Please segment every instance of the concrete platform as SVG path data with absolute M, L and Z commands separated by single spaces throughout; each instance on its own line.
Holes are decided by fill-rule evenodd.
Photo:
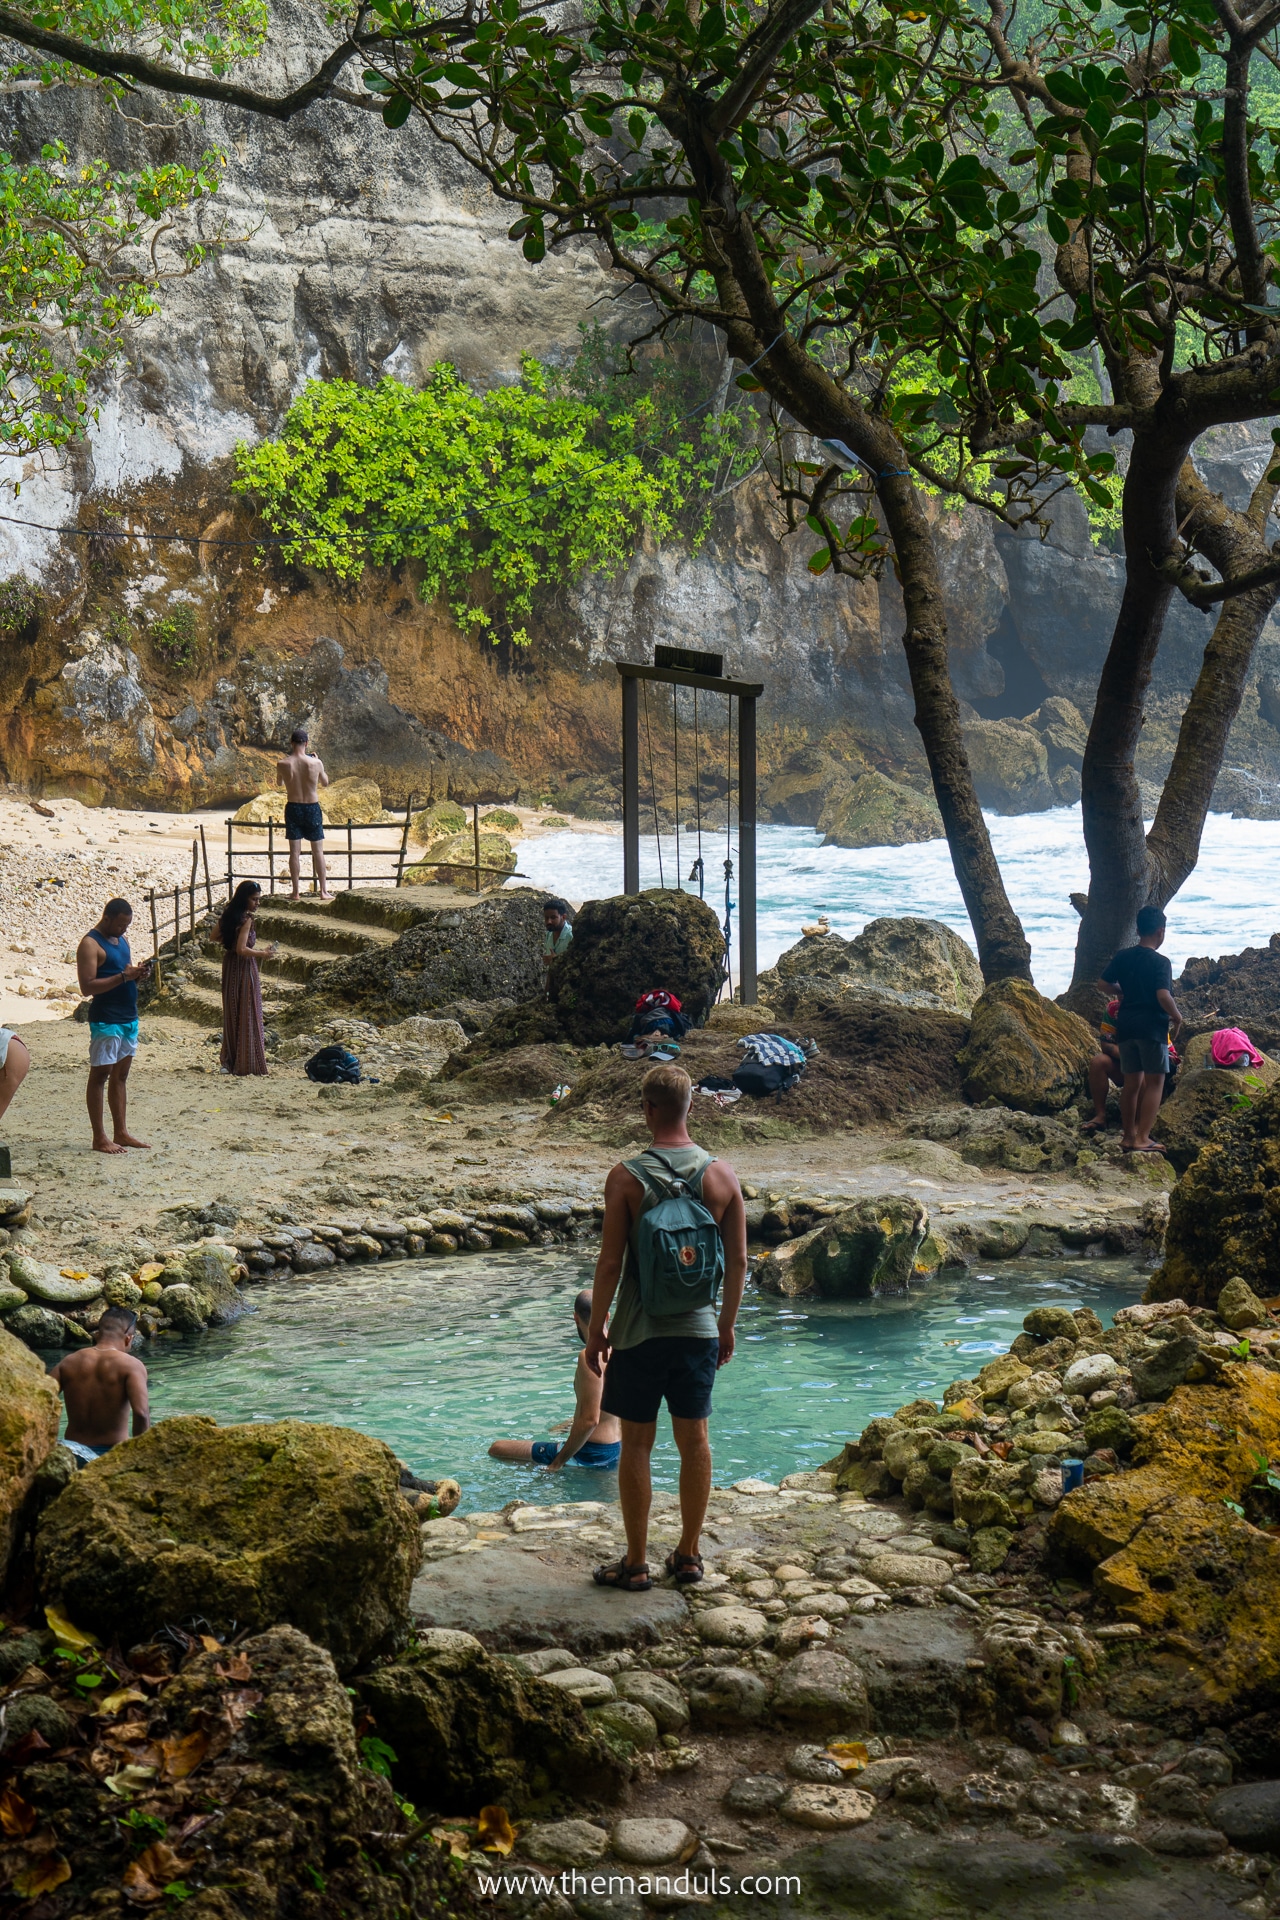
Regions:
M 612 1648 L 653 1644 L 687 1618 L 686 1601 L 676 1589 L 656 1587 L 645 1594 L 628 1594 L 595 1587 L 582 1557 L 573 1558 L 552 1548 L 541 1555 L 495 1547 L 451 1556 L 426 1567 L 413 1584 L 410 1607 L 419 1624 L 468 1630 L 495 1650 L 508 1651 L 563 1645 L 584 1655 Z

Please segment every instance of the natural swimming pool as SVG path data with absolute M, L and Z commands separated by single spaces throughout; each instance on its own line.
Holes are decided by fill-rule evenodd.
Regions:
M 353 1270 L 332 1278 L 278 1282 L 253 1293 L 255 1311 L 233 1326 L 183 1340 L 160 1337 L 148 1353 L 153 1417 L 206 1412 L 222 1423 L 295 1418 L 348 1425 L 383 1439 L 418 1473 L 459 1479 L 466 1509 L 491 1509 L 515 1497 L 546 1501 L 615 1496 L 616 1475 L 573 1468 L 555 1476 L 489 1460 L 486 1447 L 494 1437 L 540 1437 L 572 1412 L 572 1374 L 577 1346 L 571 1315 L 573 1297 L 590 1278 L 591 1259 L 558 1250 Z M 1139 1299 L 1146 1275 L 1132 1260 L 1002 1262 L 988 1271 L 935 1278 L 908 1296 L 857 1302 L 784 1301 L 747 1289 L 736 1357 L 717 1383 L 712 1429 L 717 1485 L 750 1475 L 771 1479 L 820 1465 L 872 1418 L 919 1396 L 939 1398 L 949 1380 L 970 1374 L 1007 1347 L 1034 1304 L 1090 1305 L 1108 1325 L 1116 1309 Z M 657 1484 L 675 1486 L 676 1455 L 664 1416 L 654 1461 Z

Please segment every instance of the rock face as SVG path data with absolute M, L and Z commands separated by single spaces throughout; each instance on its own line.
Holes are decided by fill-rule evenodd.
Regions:
M 318 968 L 312 978 L 316 992 L 333 1005 L 354 1010 L 380 1023 L 393 1022 L 461 1001 L 523 1000 L 536 991 L 542 980 L 543 893 L 525 888 L 508 890 L 468 906 L 434 906 L 428 889 L 402 889 L 405 915 L 414 921 L 393 944 Z
M 823 844 L 849 848 L 914 844 L 944 837 L 941 817 L 931 796 L 924 795 L 875 771 L 866 771 L 846 788 L 839 788 L 829 797 L 816 823 L 824 835 Z
M 1186 1171 L 1206 1143 L 1214 1126 L 1256 1099 L 1261 1088 L 1272 1086 L 1280 1079 L 1280 1067 L 1267 1059 L 1258 1067 L 1243 1071 L 1186 1064 L 1179 1072 L 1173 1091 L 1161 1108 L 1152 1129 L 1152 1137 L 1160 1141 L 1171 1164 L 1180 1174 Z
M 1045 744 L 1031 726 L 1009 720 L 977 720 L 964 727 L 964 740 L 980 804 L 1000 813 L 1015 814 L 1043 810 L 1057 804 L 1057 796 L 1049 782 L 1048 757 Z
M 57 1440 L 61 1399 L 41 1362 L 17 1338 L 0 1328 L 0 1591 L 4 1582 L 29 1493 L 38 1470 Z
M 873 919 L 852 941 L 830 932 L 808 936 L 782 954 L 774 968 L 759 975 L 760 995 L 785 1016 L 793 1015 L 805 996 L 853 994 L 906 1006 L 927 1007 L 968 1014 L 984 988 L 974 951 L 943 922 L 910 917 Z
M 1083 1020 L 1040 995 L 1029 982 L 1008 978 L 987 987 L 973 1008 L 969 1039 L 959 1057 L 967 1097 L 976 1103 L 992 1098 L 1018 1111 L 1045 1114 L 1060 1112 L 1081 1089 L 1089 1059 L 1096 1049 L 1095 1037 Z
M 1178 1389 L 1160 1410 L 1137 1418 L 1136 1470 L 1087 1482 L 1060 1502 L 1050 1528 L 1061 1555 L 1093 1569 L 1094 1590 L 1123 1619 L 1177 1638 L 1178 1670 L 1161 1676 L 1163 1709 L 1188 1714 L 1201 1724 L 1230 1725 L 1270 1699 L 1280 1679 L 1280 1647 L 1271 1626 L 1280 1603 L 1280 1539 L 1237 1516 L 1227 1501 L 1239 1504 L 1258 1473 L 1257 1458 L 1280 1458 L 1280 1377 L 1252 1364 L 1231 1366 L 1222 1385 Z M 1134 1712 L 1137 1700 L 1112 1696 L 1116 1712 Z M 1128 1684 L 1131 1691 L 1152 1683 L 1136 1673 Z
M 920 1201 L 891 1196 L 857 1203 L 802 1236 L 774 1249 L 756 1270 L 756 1283 L 763 1291 L 788 1296 L 815 1294 L 827 1298 L 864 1298 L 879 1293 L 900 1293 L 908 1291 L 918 1253 L 928 1229 L 928 1213 Z
M 1189 959 L 1174 985 L 1174 993 L 1189 1029 L 1197 1034 L 1225 1027 L 1242 1027 L 1262 1052 L 1280 1052 L 1280 934 L 1273 934 L 1267 948 L 1247 948 L 1237 955 Z
M 289 1421 L 222 1428 L 203 1416 L 167 1419 L 77 1476 L 41 1517 L 37 1534 L 38 1583 L 44 1599 L 103 1638 L 142 1637 L 169 1622 L 203 1615 L 218 1629 L 291 1623 L 328 1647 L 341 1668 L 352 1668 L 392 1644 L 407 1622 L 409 1590 L 421 1556 L 417 1522 L 399 1491 L 399 1464 L 386 1446 L 350 1430 Z
M 639 894 L 586 902 L 575 918 L 573 943 L 550 969 L 549 993 L 565 1035 L 577 1046 L 616 1041 L 624 1036 L 640 995 L 659 986 L 678 996 L 687 1015 L 696 1023 L 707 1015 L 724 978 L 724 937 L 713 909 L 689 892 L 653 889 Z
M 1274 1089 L 1220 1122 L 1214 1134 L 1182 1176 L 1171 1195 L 1164 1264 L 1151 1281 L 1145 1297 L 1154 1301 L 1182 1298 L 1192 1306 L 1214 1306 L 1225 1284 L 1237 1275 L 1243 1278 L 1264 1301 L 1280 1295 L 1280 1248 L 1273 1223 L 1280 1208 L 1280 1089 Z
M 510 1813 L 523 1814 L 577 1795 L 595 1801 L 619 1798 L 628 1771 L 587 1718 L 581 1705 L 564 1690 L 488 1653 L 479 1641 L 464 1633 L 438 1629 L 425 1631 L 418 1651 L 375 1669 L 358 1683 L 361 1697 L 374 1713 L 379 1732 L 400 1755 L 394 1775 L 398 1789 L 417 1804 L 478 1811 L 483 1804 L 503 1804 Z

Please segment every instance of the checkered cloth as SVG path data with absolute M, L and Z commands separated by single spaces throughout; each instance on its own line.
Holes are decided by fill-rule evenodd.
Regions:
M 802 1049 L 794 1043 L 778 1035 L 769 1033 L 760 1033 L 743 1037 L 737 1042 L 747 1060 L 755 1060 L 763 1064 L 776 1064 L 788 1067 L 805 1064 L 805 1055 Z

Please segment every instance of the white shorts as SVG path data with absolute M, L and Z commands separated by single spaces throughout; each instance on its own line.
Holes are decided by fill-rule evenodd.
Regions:
M 0 1070 L 2 1070 L 7 1060 L 7 1054 L 10 1041 L 15 1037 L 13 1031 L 4 1027 L 0 1027 Z
M 96 1033 L 91 1029 L 89 1060 L 91 1067 L 111 1066 L 134 1056 L 137 1051 L 136 1029 L 133 1035 L 118 1030 Z

